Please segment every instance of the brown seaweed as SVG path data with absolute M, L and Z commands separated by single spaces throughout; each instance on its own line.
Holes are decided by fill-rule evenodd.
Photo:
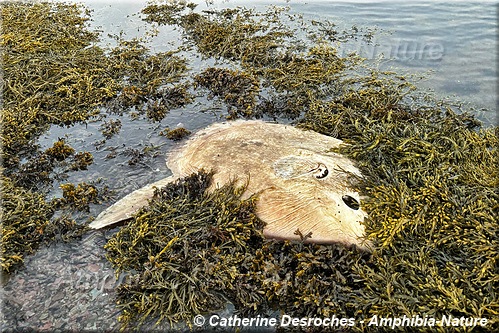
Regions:
M 165 136 L 169 139 L 175 141 L 179 141 L 192 133 L 183 127 L 176 127 L 178 128 L 171 129 L 167 128 L 159 133 L 161 135 Z
M 81 5 L 43 2 L 36 3 L 22 2 L 6 2 L 1 4 L 2 18 L 2 33 L 1 37 L 3 74 L 2 83 L 3 102 L 0 117 L 2 125 L 2 176 L 10 187 L 4 186 L 1 199 L 5 202 L 28 201 L 43 198 L 50 189 L 54 180 L 60 181 L 67 178 L 67 173 L 85 169 L 94 162 L 91 152 L 77 152 L 60 138 L 52 147 L 42 152 L 37 143 L 39 136 L 48 130 L 51 125 L 69 126 L 87 121 L 98 114 L 103 106 L 122 105 L 137 109 L 144 114 L 152 101 L 159 101 L 163 104 L 161 112 L 147 113 L 152 119 L 159 120 L 172 108 L 188 103 L 190 99 L 184 84 L 177 84 L 187 69 L 185 60 L 175 55 L 175 51 L 152 55 L 138 40 L 127 41 L 118 37 L 118 45 L 110 51 L 98 46 L 100 34 L 89 29 L 90 11 Z M 24 255 L 32 252 L 45 237 L 36 234 L 48 229 L 67 230 L 70 225 L 76 226 L 75 222 L 67 223 L 53 217 L 55 210 L 65 205 L 45 199 L 45 203 L 34 204 L 32 210 L 43 209 L 43 218 L 30 220 L 30 216 L 38 215 L 27 206 L 21 205 L 25 211 L 19 220 L 7 218 L 2 219 L 2 230 L 19 230 L 19 238 L 4 237 L 2 244 L 3 271 L 11 271 Z M 79 208 L 86 209 L 88 203 L 95 201 L 95 191 L 65 183 L 66 197 Z M 119 130 L 119 119 L 103 125 L 104 136 L 108 138 Z M 5 205 L 3 213 L 6 217 L 17 216 L 16 206 Z M 9 254 L 14 251 L 19 259 L 9 261 Z M 25 223 L 34 227 L 30 228 L 21 227 Z
M 124 325 L 151 318 L 170 321 L 191 320 L 194 313 L 215 311 L 231 301 L 238 312 L 249 316 L 279 310 L 293 316 L 340 316 L 367 320 L 373 316 L 439 316 L 446 315 L 488 318 L 487 327 L 475 327 L 476 332 L 499 330 L 498 230 L 499 178 L 497 163 L 499 140 L 497 127 L 483 127 L 474 117 L 447 103 L 417 94 L 416 85 L 405 77 L 368 68 L 356 54 L 340 56 L 332 43 L 358 37 L 355 29 L 343 34 L 329 23 L 310 24 L 306 29 L 310 44 L 297 40 L 296 30 L 282 23 L 294 18 L 285 9 L 274 7 L 264 12 L 242 8 L 199 11 L 190 3 L 175 2 L 145 7 L 146 21 L 179 26 L 186 41 L 199 54 L 234 65 L 202 72 L 196 81 L 227 103 L 230 117 L 267 115 L 297 118 L 297 125 L 347 141 L 339 151 L 356 160 L 365 177 L 358 187 L 365 197 L 363 207 L 370 215 L 365 227 L 376 248 L 371 255 L 340 247 L 264 240 L 261 234 L 262 225 L 253 212 L 255 197 L 240 201 L 240 189 L 228 186 L 208 196 L 204 191 L 209 181 L 209 173 L 194 175 L 158 191 L 155 198 L 107 243 L 108 257 L 118 271 L 131 271 L 132 277 L 118 288 L 118 299 Z M 60 139 L 46 151 L 40 151 L 36 140 L 51 124 L 68 125 L 87 120 L 105 105 L 115 112 L 161 120 L 170 109 L 188 104 L 190 83 L 182 81 L 187 72 L 186 60 L 173 51 L 154 55 L 138 40 L 127 41 L 118 36 L 118 46 L 109 52 L 95 45 L 98 35 L 86 29 L 88 14 L 81 6 L 43 3 L 2 3 L 3 32 L 4 102 L 2 109 L 2 270 L 11 271 L 47 237 L 72 230 L 74 220 L 54 221 L 55 206 L 45 198 L 40 182 L 50 183 L 55 166 L 77 156 L 83 161 L 79 170 L 92 161 L 90 155 L 75 153 Z M 67 195 L 83 208 L 96 199 L 92 187 L 67 186 Z M 380 331 L 360 324 L 344 331 Z M 45 27 L 43 33 L 29 28 L 31 23 Z M 139 161 L 144 152 L 135 151 Z M 242 91 L 243 100 L 233 95 Z M 449 327 L 435 327 L 444 333 Z M 38 181 L 28 175 L 36 173 Z M 226 88 L 218 80 L 230 84 Z

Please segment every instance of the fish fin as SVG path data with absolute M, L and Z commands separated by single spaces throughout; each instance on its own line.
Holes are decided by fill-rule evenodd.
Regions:
M 176 179 L 175 177 L 171 176 L 147 185 L 130 193 L 99 214 L 95 220 L 89 224 L 89 227 L 93 229 L 99 229 L 113 225 L 127 220 L 132 218 L 134 213 L 135 213 L 141 208 L 148 204 L 148 200 L 152 198 L 154 194 L 154 189 L 162 187 Z
M 345 204 L 340 193 L 329 193 L 335 200 L 339 204 L 325 207 L 320 197 L 315 196 L 313 192 L 297 189 L 285 189 L 273 188 L 263 191 L 258 197 L 256 212 L 259 218 L 266 223 L 262 234 L 267 238 L 295 240 L 300 241 L 303 236 L 307 236 L 305 242 L 324 244 L 340 243 L 349 246 L 354 245 L 363 250 L 371 251 L 372 243 L 364 239 L 365 229 L 363 222 L 367 214 L 359 208 L 355 210 Z

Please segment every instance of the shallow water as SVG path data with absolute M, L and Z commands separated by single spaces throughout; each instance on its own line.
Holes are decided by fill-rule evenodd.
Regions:
M 357 51 L 374 65 L 402 73 L 425 73 L 428 77 L 418 85 L 422 88 L 433 90 L 437 96 L 467 103 L 476 109 L 476 115 L 486 123 L 493 124 L 497 122 L 497 102 L 496 91 L 497 71 L 496 22 L 497 6 L 492 2 L 386 2 L 372 3 L 320 1 L 276 1 L 272 4 L 287 6 L 309 18 L 330 20 L 347 29 L 353 25 L 360 27 L 378 27 L 374 45 L 366 45 L 363 41 L 352 42 L 342 47 L 341 52 Z M 104 256 L 103 246 L 113 231 L 94 231 L 79 241 L 68 244 L 58 244 L 42 249 L 36 254 L 27 258 L 25 267 L 10 279 L 2 292 L 5 303 L 3 329 L 26 327 L 42 329 L 117 329 L 117 313 L 113 302 L 114 272 Z M 96 143 L 103 139 L 97 122 L 66 128 L 54 127 L 40 141 L 41 146 L 48 147 L 59 137 L 66 137 L 66 142 L 79 151 L 90 151 L 94 157 L 94 164 L 86 171 L 74 173 L 65 182 L 89 182 L 101 178 L 115 191 L 118 198 L 146 184 L 171 175 L 165 164 L 165 154 L 179 145 L 157 134 L 166 127 L 175 127 L 180 123 L 190 131 L 195 131 L 223 118 L 225 109 L 216 102 L 200 98 L 185 108 L 173 110 L 158 124 L 142 120 L 132 121 L 129 116 L 120 117 L 123 126 L 120 133 L 108 140 L 102 149 L 96 149 Z M 88 1 L 89 7 L 94 9 L 93 25 L 103 31 L 103 35 L 116 34 L 123 30 L 129 38 L 142 35 L 148 27 L 136 14 L 144 6 L 138 2 L 119 3 L 114 2 Z M 128 164 L 130 157 L 120 154 L 111 160 L 105 158 L 110 152 L 109 147 L 142 149 L 147 146 L 157 147 L 155 156 L 149 156 L 133 167 Z M 174 48 L 179 34 L 170 28 L 161 28 L 159 36 L 151 42 L 151 48 L 157 52 Z M 194 72 L 212 63 L 193 57 L 190 61 Z M 105 209 L 105 205 L 92 206 L 90 213 L 79 218 L 83 221 Z M 241 1 L 220 1 L 213 7 L 226 7 L 245 4 Z M 57 183 L 51 196 L 60 196 Z M 255 6 L 262 9 L 266 3 L 258 2 Z M 199 1 L 201 9 L 208 7 L 204 2 Z M 108 115 L 108 120 L 119 116 Z M 103 43 L 112 42 L 104 38 Z M 483 107 L 490 111 L 480 111 Z
M 425 74 L 425 79 L 418 86 L 435 92 L 436 96 L 466 103 L 477 110 L 476 114 L 486 124 L 497 124 L 497 111 L 499 103 L 497 96 L 497 34 L 498 24 L 497 20 L 498 6 L 497 1 L 354 1 L 260 1 L 251 1 L 253 8 L 264 10 L 268 5 L 289 6 L 293 13 L 301 13 L 306 19 L 329 20 L 337 25 L 339 30 L 356 26 L 360 28 L 378 28 L 372 44 L 368 45 L 362 40 L 347 43 L 339 48 L 344 54 L 354 51 L 386 70 L 418 75 Z M 139 36 L 145 26 L 137 14 L 142 7 L 139 1 L 117 4 L 113 1 L 87 0 L 86 2 L 94 11 L 93 17 L 95 25 L 107 33 L 116 34 L 123 30 L 131 37 Z M 151 44 L 153 50 L 164 51 L 173 42 L 178 39 L 178 33 L 169 27 L 161 27 L 159 38 Z M 248 6 L 248 1 L 224 0 L 207 6 L 205 1 L 195 1 L 200 9 Z M 202 66 L 198 59 L 193 59 L 193 67 Z

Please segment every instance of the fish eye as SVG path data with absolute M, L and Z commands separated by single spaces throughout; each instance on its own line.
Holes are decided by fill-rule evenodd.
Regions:
M 360 208 L 360 204 L 356 199 L 351 196 L 347 195 L 343 195 L 342 198 L 342 199 L 346 205 L 350 208 L 354 210 L 358 210 Z
M 322 179 L 328 176 L 329 172 L 327 168 L 323 163 L 319 163 L 318 167 L 314 170 L 314 174 L 317 179 Z

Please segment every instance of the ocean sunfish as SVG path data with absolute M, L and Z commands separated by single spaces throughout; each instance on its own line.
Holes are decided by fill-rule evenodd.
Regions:
M 91 228 L 98 229 L 131 218 L 136 211 L 147 204 L 147 200 L 153 196 L 155 186 L 159 188 L 179 178 L 185 177 L 202 169 L 214 172 L 212 183 L 207 190 L 211 191 L 236 179 L 236 185 L 247 185 L 241 199 L 257 194 L 256 215 L 266 223 L 263 235 L 268 238 L 298 240 L 305 238 L 306 242 L 327 244 L 331 243 L 354 244 L 363 249 L 368 250 L 371 244 L 364 240 L 364 218 L 368 215 L 361 209 L 359 194 L 352 189 L 351 176 L 363 176 L 349 159 L 330 150 L 342 144 L 340 140 L 311 131 L 301 130 L 290 125 L 276 124 L 260 121 L 247 121 L 239 120 L 225 123 L 216 123 L 198 132 L 181 147 L 170 154 L 167 164 L 173 175 L 139 189 L 126 196 L 104 211 L 90 224 Z

